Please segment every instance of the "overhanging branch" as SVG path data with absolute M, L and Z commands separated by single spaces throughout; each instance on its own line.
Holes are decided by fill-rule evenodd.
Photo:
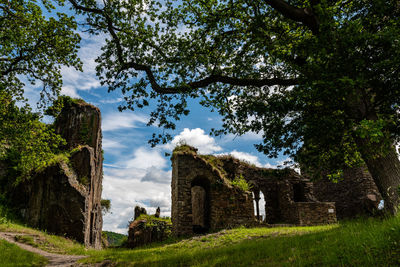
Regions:
M 313 12 L 311 8 L 298 8 L 293 6 L 289 4 L 283 0 L 265 0 L 265 2 L 277 11 L 287 18 L 298 22 L 302 22 L 305 25 L 312 31 L 314 35 L 317 35 L 319 31 L 319 23 L 317 18 Z
M 189 92 L 193 90 L 206 87 L 212 84 L 219 83 L 227 84 L 237 86 L 253 86 L 257 87 L 278 85 L 287 86 L 297 85 L 298 83 L 297 79 L 266 78 L 261 79 L 243 78 L 239 78 L 220 75 L 212 75 L 197 81 L 190 82 L 184 85 L 169 87 L 163 87 L 158 83 L 150 66 L 134 62 L 126 62 L 123 53 L 123 48 L 116 31 L 116 27 L 114 27 L 112 19 L 104 10 L 93 8 L 88 8 L 80 5 L 74 0 L 69 0 L 75 9 L 87 12 L 102 15 L 107 24 L 107 29 L 111 36 L 116 48 L 117 60 L 121 67 L 120 71 L 132 69 L 145 72 L 152 88 L 156 92 L 162 94 L 171 94 Z

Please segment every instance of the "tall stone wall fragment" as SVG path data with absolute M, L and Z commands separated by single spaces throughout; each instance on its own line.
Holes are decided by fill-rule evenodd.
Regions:
M 88 247 L 101 248 L 102 217 L 101 208 L 102 178 L 102 164 L 103 160 L 102 153 L 101 115 L 99 109 L 82 101 L 83 102 L 74 102 L 64 107 L 55 122 L 56 132 L 62 136 L 67 142 L 65 149 L 72 152 L 68 163 L 62 160 L 34 175 L 30 181 L 22 183 L 15 192 L 13 198 L 16 205 L 21 207 L 21 214 L 31 226 L 46 230 L 51 233 L 67 236 L 83 243 Z
M 172 159 L 172 210 L 171 214 L 172 226 L 172 232 L 176 235 L 181 235 L 197 233 L 202 233 L 208 230 L 215 230 L 242 225 L 251 224 L 255 223 L 253 203 L 251 192 L 245 191 L 233 186 L 214 168 L 205 160 L 190 153 L 174 153 Z

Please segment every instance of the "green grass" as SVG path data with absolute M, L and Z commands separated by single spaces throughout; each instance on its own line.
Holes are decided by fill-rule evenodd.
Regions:
M 21 243 L 22 243 L 35 247 L 39 247 L 39 245 L 35 240 L 33 236 L 25 235 L 17 235 L 19 236 L 15 236 L 15 241 Z
M 155 246 L 130 250 L 124 249 L 111 249 L 100 251 L 89 251 L 90 257 L 83 262 L 98 262 L 108 259 L 118 263 L 122 266 L 239 266 L 396 266 L 400 265 L 400 217 L 382 220 L 378 219 L 363 219 L 346 222 L 336 225 L 308 227 L 276 228 L 255 228 L 251 229 L 241 228 L 224 231 L 210 235 L 183 240 L 173 244 Z
M 38 236 L 47 242 L 47 247 L 41 243 L 39 247 L 48 251 L 57 250 L 61 253 L 83 255 L 88 255 L 89 257 L 80 261 L 86 263 L 93 263 L 108 260 L 115 262 L 120 266 L 263 266 L 400 266 L 400 215 L 394 218 L 382 219 L 361 219 L 343 222 L 334 225 L 307 227 L 251 228 L 238 228 L 219 232 L 207 235 L 183 239 L 171 238 L 165 242 L 134 249 L 114 248 L 99 250 L 85 249 L 82 245 L 64 238 L 47 234 L 21 225 L 8 222 L 0 224 L 0 231 L 11 231 Z M 2 257 L 12 258 L 8 250 L 3 250 Z
M 21 243 L 25 243 L 43 250 L 54 253 L 65 254 L 81 255 L 85 255 L 88 251 L 83 245 L 73 240 L 58 236 L 45 233 L 45 232 L 30 228 L 18 223 L 11 222 L 10 220 L 5 220 L 0 218 L 0 231 L 5 232 L 12 232 L 24 234 L 22 236 L 18 236 L 15 240 Z
M 33 253 L 26 251 L 13 244 L 7 242 L 3 240 L 0 240 L 0 265 L 5 267 L 8 266 L 45 266 L 48 261 L 43 257 Z

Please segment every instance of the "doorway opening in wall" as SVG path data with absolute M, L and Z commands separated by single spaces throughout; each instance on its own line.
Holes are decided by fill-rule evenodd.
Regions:
M 201 234 L 205 233 L 209 230 L 210 220 L 210 204 L 209 206 L 210 193 L 209 192 L 210 184 L 208 179 L 200 176 L 195 178 L 192 182 L 191 187 L 191 194 L 192 214 L 192 218 L 193 232 L 196 234 Z
M 254 211 L 254 215 L 257 220 L 261 222 L 265 221 L 265 199 L 264 195 L 260 190 L 257 194 L 257 192 L 253 192 L 253 197 Z
M 298 184 L 293 184 L 293 201 L 296 202 L 306 202 L 305 193 L 304 185 L 300 183 L 296 183 Z

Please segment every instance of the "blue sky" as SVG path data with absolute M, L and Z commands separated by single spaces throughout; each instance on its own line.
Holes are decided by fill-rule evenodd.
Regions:
M 177 129 L 172 132 L 173 142 L 153 148 L 146 142 L 151 138 L 152 133 L 160 131 L 157 127 L 150 127 L 146 126 L 152 106 L 144 110 L 118 112 L 117 106 L 123 102 L 121 92 L 107 93 L 107 87 L 101 87 L 95 73 L 95 59 L 100 53 L 100 49 L 107 36 L 103 35 L 93 36 L 80 31 L 82 39 L 79 55 L 83 63 L 83 72 L 78 72 L 71 68 L 62 67 L 63 82 L 62 94 L 82 99 L 99 107 L 102 114 L 104 161 L 103 198 L 111 199 L 111 213 L 104 216 L 103 229 L 126 234 L 128 221 L 132 218 L 135 205 L 139 205 L 145 207 L 149 213 L 154 213 L 156 208 L 160 205 L 162 216 L 170 216 L 171 198 L 170 188 L 171 174 L 171 161 L 164 154 L 171 151 L 177 143 L 183 141 L 198 148 L 200 153 L 209 154 L 229 154 L 262 167 L 275 167 L 283 162 L 287 158 L 269 159 L 264 155 L 256 151 L 253 144 L 260 142 L 260 135 L 249 133 L 240 137 L 230 135 L 216 138 L 208 135 L 211 128 L 218 128 L 221 124 L 221 117 L 198 104 L 194 99 L 190 101 L 191 113 L 177 122 Z M 39 97 L 40 83 L 36 87 L 27 84 L 25 91 L 30 103 L 34 106 Z

